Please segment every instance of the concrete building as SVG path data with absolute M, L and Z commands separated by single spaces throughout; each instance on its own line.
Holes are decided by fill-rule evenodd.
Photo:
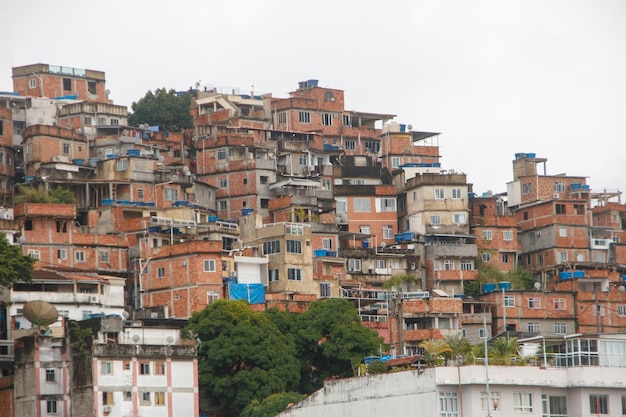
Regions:
M 63 417 L 79 416 L 84 417 L 108 416 L 112 417 L 149 415 L 158 416 L 181 416 L 198 415 L 198 374 L 195 341 L 188 343 L 180 338 L 180 328 L 186 323 L 163 320 L 148 320 L 124 322 L 121 317 L 107 317 L 83 321 L 75 326 L 69 326 L 61 336 L 45 336 L 37 332 L 17 339 L 15 378 L 15 416 L 29 415 L 38 416 L 55 415 Z M 85 335 L 85 329 L 89 329 L 89 335 Z
M 460 366 L 447 366 L 326 381 L 322 389 L 279 414 L 280 417 L 300 417 L 326 415 L 357 416 L 362 417 L 386 415 L 421 415 L 447 417 L 498 415 L 506 416 L 519 414 L 556 417 L 589 417 L 599 415 L 617 416 L 626 413 L 626 396 L 620 371 L 626 360 L 624 338 L 617 335 L 598 339 L 573 338 L 559 342 L 563 347 L 569 346 L 571 350 L 555 356 L 556 363 L 546 362 L 549 366 L 484 366 L 480 365 Z M 579 350 L 583 346 L 596 346 L 589 349 Z

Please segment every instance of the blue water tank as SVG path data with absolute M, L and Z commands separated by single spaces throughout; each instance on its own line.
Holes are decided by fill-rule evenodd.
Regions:
M 484 293 L 488 293 L 493 292 L 496 288 L 496 284 L 494 283 L 485 283 L 487 284 L 483 284 L 483 287 L 482 292 Z
M 583 271 L 573 271 L 573 277 L 577 278 L 581 278 L 585 276 L 585 272 Z
M 369 246 L 369 241 L 367 240 L 363 240 L 362 243 L 362 247 L 364 248 L 368 248 Z
M 565 280 L 570 279 L 572 278 L 572 274 L 571 272 L 563 271 L 561 272 L 559 272 L 559 277 L 561 280 Z
M 506 281 L 502 281 L 498 283 L 498 287 L 500 290 L 504 290 L 507 291 L 511 289 L 511 283 Z
M 140 156 L 140 150 L 138 149 L 128 149 L 126 153 L 129 156 Z
M 326 256 L 326 250 L 322 249 L 316 249 L 318 250 L 314 250 L 314 257 L 321 257 Z
M 85 165 L 85 160 L 81 158 L 75 158 L 77 159 L 73 159 L 72 162 L 74 165 L 83 166 Z

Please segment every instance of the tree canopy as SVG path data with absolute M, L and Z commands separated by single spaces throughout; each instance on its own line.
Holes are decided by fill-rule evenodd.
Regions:
M 47 184 L 40 184 L 36 186 L 26 186 L 18 183 L 17 188 L 17 192 L 14 199 L 14 204 L 35 203 L 68 204 L 73 204 L 77 201 L 75 195 L 69 190 L 63 187 L 49 188 Z
M 299 375 L 295 349 L 272 322 L 262 313 L 252 311 L 246 301 L 233 301 L 219 300 L 192 316 L 186 329 L 201 340 L 198 354 L 199 360 L 199 383 L 207 393 L 213 405 L 218 407 L 227 414 L 238 414 L 253 400 L 262 400 L 272 394 L 285 392 L 297 386 Z
M 296 345 L 301 363 L 301 392 L 310 393 L 320 388 L 325 378 L 337 378 L 353 376 L 358 365 L 364 357 L 377 353 L 383 345 L 383 339 L 373 330 L 363 326 L 353 305 L 345 299 L 329 299 L 315 301 L 306 312 L 301 314 L 297 318 L 297 328 Z
M 132 113 L 129 117 L 129 124 L 136 125 L 146 123 L 152 126 L 159 126 L 168 131 L 177 132 L 193 127 L 193 118 L 190 112 L 191 106 L 191 95 L 187 93 L 180 95 L 172 88 L 168 91 L 164 88 L 154 90 L 156 92 L 148 91 L 143 98 L 131 104 Z
M 0 234 L 0 286 L 7 288 L 12 288 L 13 284 L 18 281 L 30 281 L 35 260 L 29 256 L 23 255 L 21 246 L 11 245 L 3 234 Z

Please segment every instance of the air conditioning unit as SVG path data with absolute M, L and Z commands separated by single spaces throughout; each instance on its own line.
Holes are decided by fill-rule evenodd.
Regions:
M 235 277 L 237 276 L 237 272 L 235 271 L 231 271 L 230 274 L 231 277 Z
M 559 193 L 553 193 L 552 196 L 552 198 L 557 199 L 560 197 Z
M 104 405 L 103 407 L 103 411 L 106 413 L 108 413 L 112 412 L 113 406 L 111 405 Z
M 536 231 L 536 236 L 539 237 L 543 234 L 539 231 L 537 233 Z
M 416 264 L 415 263 L 411 263 L 410 265 L 410 269 L 413 270 L 417 269 L 416 268 Z
M 94 295 L 90 295 L 92 296 L 89 296 L 89 302 L 93 304 L 94 304 L 98 303 L 99 299 L 98 301 L 98 296 Z

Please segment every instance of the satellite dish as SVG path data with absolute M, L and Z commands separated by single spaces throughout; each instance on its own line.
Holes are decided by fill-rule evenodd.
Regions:
M 408 124 L 408 126 L 407 127 L 410 132 L 413 128 L 413 125 L 412 124 Z
M 534 287 L 536 290 L 540 290 L 541 288 L 541 284 L 539 282 L 535 282 Z
M 130 314 L 126 311 L 123 311 L 122 314 L 123 319 L 126 320 L 128 319 L 129 315 Z
M 381 242 L 381 248 L 384 248 L 382 249 L 386 248 L 387 245 L 386 242 Z
M 132 336 L 132 338 L 133 342 L 138 343 L 141 339 L 139 335 L 136 334 Z
M 166 339 L 166 341 L 170 344 L 172 344 L 174 342 L 174 338 L 172 336 L 168 336 Z
M 25 236 L 20 236 L 18 239 L 18 243 L 20 244 L 24 244 L 26 241 L 26 240 Z
M 45 327 L 57 321 L 59 314 L 55 307 L 51 304 L 47 302 L 39 300 L 34 300 L 26 303 L 23 308 L 23 316 L 34 325 L 40 327 Z

